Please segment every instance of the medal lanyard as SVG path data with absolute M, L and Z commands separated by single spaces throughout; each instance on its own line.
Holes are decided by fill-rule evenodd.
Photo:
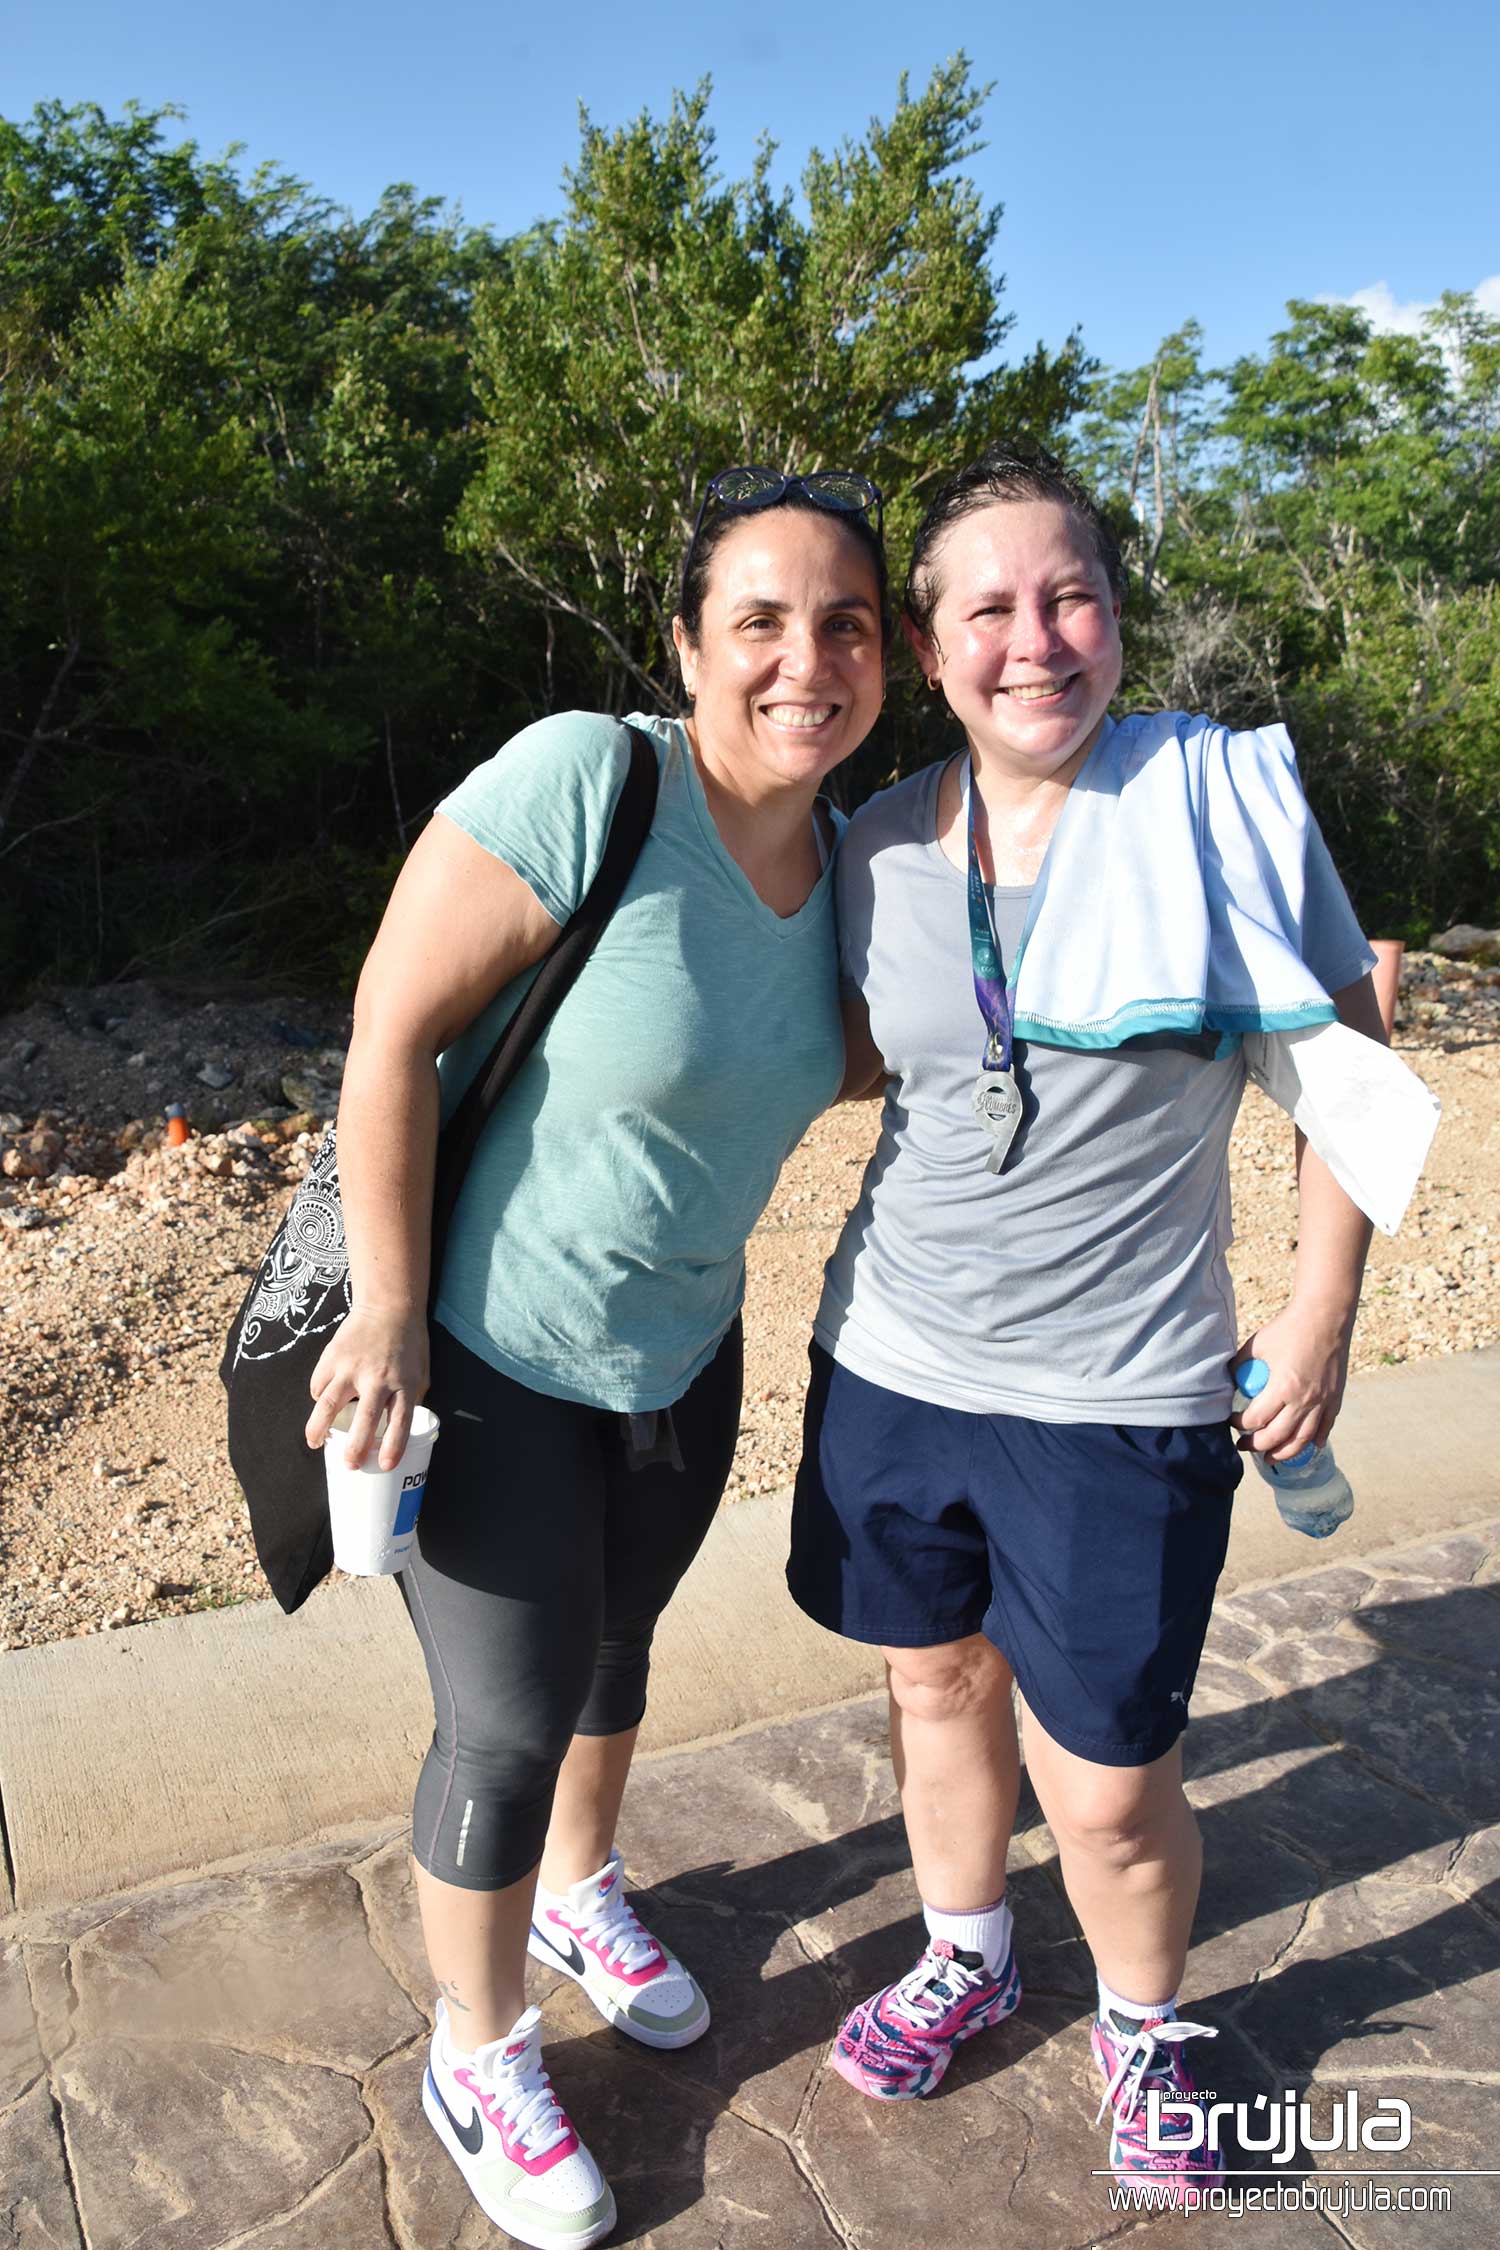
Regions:
M 981 1068 L 1006 1072 L 1011 1071 L 1013 1043 L 1013 1005 L 1003 968 L 991 901 L 980 871 L 976 839 L 975 804 L 977 793 L 969 767 L 965 779 L 968 845 L 968 911 L 974 991 L 987 1034 Z

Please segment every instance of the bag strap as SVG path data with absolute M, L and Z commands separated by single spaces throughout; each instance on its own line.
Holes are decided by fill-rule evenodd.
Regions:
M 538 973 L 444 1127 L 439 1139 L 434 1191 L 430 1304 L 435 1301 L 441 1274 L 443 1248 L 462 1185 L 485 1124 L 583 968 L 617 906 L 653 820 L 660 776 L 655 746 L 641 730 L 629 726 L 630 763 L 612 818 L 600 865 L 585 896 L 544 957 Z

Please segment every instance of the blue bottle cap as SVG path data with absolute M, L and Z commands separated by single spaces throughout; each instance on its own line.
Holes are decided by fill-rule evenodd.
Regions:
M 1248 1399 L 1253 1399 L 1264 1389 L 1270 1377 L 1269 1365 L 1264 1360 L 1253 1357 L 1242 1362 L 1232 1370 L 1234 1379 L 1241 1393 Z

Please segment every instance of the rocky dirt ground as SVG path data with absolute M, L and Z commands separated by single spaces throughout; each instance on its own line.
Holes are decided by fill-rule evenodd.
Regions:
M 242 1508 L 225 1453 L 216 1368 L 224 1330 L 336 1094 L 349 1017 L 337 1006 L 223 996 L 210 1000 L 138 986 L 67 993 L 0 1022 L 0 1648 L 23 1646 L 241 1599 L 261 1591 Z M 1407 962 L 1395 1043 L 1444 1101 L 1443 1120 L 1426 1175 L 1399 1237 L 1374 1244 L 1353 1360 L 1357 1370 L 1477 1346 L 1500 1338 L 1500 972 L 1418 955 Z M 789 1160 L 749 1254 L 747 1397 L 730 1498 L 784 1487 L 795 1469 L 808 1333 L 822 1266 L 857 1188 L 877 1124 L 873 1103 L 826 1114 Z M 1290 1124 L 1251 1090 L 1231 1150 L 1238 1239 L 1232 1260 L 1244 1328 L 1276 1309 L 1287 1289 L 1295 1231 Z M 183 1106 L 193 1128 L 181 1146 L 162 1145 L 166 1104 Z

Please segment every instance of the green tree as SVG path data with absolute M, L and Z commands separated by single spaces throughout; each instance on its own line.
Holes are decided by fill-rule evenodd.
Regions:
M 168 148 L 161 126 L 182 114 L 170 105 L 150 112 L 129 103 L 122 118 L 112 120 L 94 103 L 71 108 L 55 101 L 41 103 L 26 126 L 0 118 L 0 213 L 4 214 L 1 304 L 28 304 L 44 333 L 61 338 L 88 299 L 119 283 L 130 266 L 156 263 L 184 233 L 213 216 L 234 217 L 269 194 L 300 194 L 295 185 L 266 172 L 246 191 L 228 158 L 206 163 L 190 140 Z
M 1495 583 L 1500 562 L 1500 328 L 1463 296 L 1447 295 L 1418 336 L 1376 334 L 1363 314 L 1348 305 L 1294 302 L 1265 356 L 1246 356 L 1221 376 L 1201 369 L 1193 325 L 1166 340 L 1150 367 L 1098 381 L 1076 435 L 1082 459 L 1113 500 L 1134 567 L 1126 693 L 1137 704 L 1208 710 L 1234 724 L 1279 717 L 1291 727 L 1311 797 L 1369 927 L 1414 937 L 1452 920 L 1494 918 L 1500 857 L 1500 729 L 1496 723 Z
M 802 176 L 805 210 L 771 185 L 772 146 L 764 143 L 749 180 L 726 185 L 715 172 L 707 87 L 674 98 L 669 115 L 606 132 L 586 119 L 563 220 L 518 243 L 479 301 L 473 347 L 485 421 L 483 462 L 458 514 L 458 539 L 490 568 L 497 603 L 518 594 L 607 653 L 603 700 L 675 704 L 669 627 L 677 570 L 707 476 L 730 464 L 761 460 L 783 468 L 859 467 L 886 491 L 893 547 L 899 552 L 932 479 L 997 432 L 1050 434 L 1078 404 L 1086 363 L 1076 340 L 1055 357 L 1039 349 L 1017 368 L 993 363 L 1009 331 L 991 258 L 1000 211 L 986 209 L 961 167 L 975 153 L 982 96 L 960 55 L 913 98 L 903 80 L 894 114 L 830 155 L 814 151 Z
M 504 679 L 517 639 L 479 625 L 468 566 L 452 552 L 446 530 L 476 460 L 468 338 L 473 296 L 500 247 L 399 187 L 365 220 L 333 212 L 282 175 L 264 171 L 243 187 L 229 168 L 163 142 L 163 112 L 112 124 L 97 111 L 46 106 L 27 127 L 4 126 L 0 264 L 0 518 L 0 853 L 11 881 L 0 892 L 0 936 L 29 968 L 93 975 L 140 960 L 179 968 L 212 953 L 317 968 L 306 934 L 331 923 L 309 907 L 330 875 L 353 886 L 355 951 L 375 885 L 360 872 L 400 849 L 462 759 L 465 735 L 498 733 L 531 708 L 531 685 Z

